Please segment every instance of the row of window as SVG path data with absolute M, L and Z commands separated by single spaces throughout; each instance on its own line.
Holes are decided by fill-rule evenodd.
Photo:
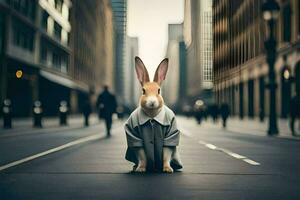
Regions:
M 3 14 L 0 13 L 0 56 L 4 51 L 4 31 L 5 23 Z
M 12 7 L 14 9 L 19 12 L 33 21 L 34 21 L 36 12 L 36 5 L 35 1 L 31 0 L 6 0 L 6 3 Z
M 43 64 L 48 67 L 52 67 L 52 66 L 58 70 L 65 73 L 67 72 L 68 64 L 68 55 L 61 50 L 52 45 L 45 40 L 42 40 L 41 42 L 41 46 L 40 59 Z
M 14 45 L 22 48 L 31 52 L 33 51 L 34 47 L 34 30 L 33 30 L 28 26 L 16 19 L 14 19 L 12 28 L 13 30 L 13 40 L 12 40 Z
M 69 33 L 66 31 L 50 16 L 49 15 L 46 11 L 43 11 L 42 16 L 41 25 L 43 29 L 47 31 L 48 34 L 52 35 L 57 39 L 63 43 L 65 44 L 69 44 Z

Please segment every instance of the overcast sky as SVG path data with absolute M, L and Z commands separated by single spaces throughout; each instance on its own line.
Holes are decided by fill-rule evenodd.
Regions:
M 145 64 L 150 74 L 150 78 L 152 79 L 155 70 L 161 60 L 165 57 L 167 44 L 168 40 L 168 24 L 173 23 L 182 23 L 183 21 L 184 0 L 128 0 L 128 27 L 127 31 L 129 36 L 135 36 L 139 38 L 139 55 Z

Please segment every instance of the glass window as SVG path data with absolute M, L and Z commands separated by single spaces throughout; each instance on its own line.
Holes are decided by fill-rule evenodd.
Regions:
M 54 24 L 54 33 L 55 37 L 59 39 L 60 41 L 61 37 L 61 33 L 62 29 L 60 25 L 56 22 Z
M 35 14 L 36 8 L 35 1 L 29 0 L 11 0 L 10 3 L 10 4 L 12 7 L 14 9 L 18 11 L 22 14 L 33 20 L 35 19 Z
M 53 52 L 53 58 L 52 62 L 54 67 L 60 69 L 61 61 L 60 55 L 55 52 Z
M 63 4 L 62 0 L 55 0 L 55 8 L 60 12 L 62 12 L 62 8 Z
M 34 41 L 34 31 L 29 27 L 21 22 L 17 20 L 13 20 L 13 44 L 26 50 L 33 51 Z
M 291 9 L 290 5 L 286 5 L 283 9 L 283 24 L 284 28 L 283 29 L 283 41 L 285 42 L 289 42 L 291 39 Z
M 44 30 L 47 30 L 48 19 L 49 15 L 46 11 L 43 11 L 42 16 L 41 25 Z
M 298 1 L 298 10 L 297 8 L 298 16 L 298 21 L 297 19 L 298 23 L 298 35 L 300 35 L 300 19 L 299 21 L 300 17 L 300 1 Z
M 0 56 L 4 51 L 4 42 L 5 26 L 4 15 L 2 14 L 0 14 Z
M 46 44 L 42 44 L 41 49 L 41 55 L 40 53 L 41 57 L 40 58 L 42 63 L 47 64 L 47 49 L 45 45 Z

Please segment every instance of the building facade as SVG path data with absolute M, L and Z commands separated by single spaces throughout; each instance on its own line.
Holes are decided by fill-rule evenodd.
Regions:
M 265 54 L 264 45 L 266 38 L 266 25 L 262 17 L 261 8 L 263 0 L 215 0 L 213 4 L 214 56 L 214 91 L 217 103 L 227 102 L 230 105 L 232 113 L 238 115 L 242 118 L 245 116 L 252 118 L 257 116 L 263 119 L 269 112 L 269 91 L 266 87 L 268 80 L 268 67 Z M 276 92 L 277 114 L 282 117 L 287 117 L 289 110 L 289 105 L 291 97 L 300 94 L 300 27 L 299 18 L 300 2 L 296 0 L 284 0 L 277 1 L 280 5 L 280 15 L 275 28 L 276 41 L 278 42 L 277 49 L 278 54 L 275 66 L 277 87 Z
M 187 95 L 192 102 L 200 98 L 207 103 L 212 103 L 213 71 L 213 60 L 212 52 L 213 48 L 212 27 L 212 1 L 186 0 L 184 10 L 184 40 L 186 47 L 186 54 L 187 88 Z
M 164 98 L 165 103 L 169 106 L 176 110 L 179 105 L 180 100 L 183 100 L 184 95 L 185 96 L 183 88 L 187 84 L 183 83 L 186 77 L 185 68 L 186 68 L 185 63 L 185 46 L 183 40 L 183 24 L 168 24 L 168 42 L 166 56 L 169 60 L 169 65 L 170 67 L 168 71 L 166 80 L 163 82 L 162 89 L 162 94 Z
M 98 71 L 104 66 L 97 65 L 100 61 L 94 58 L 101 59 L 105 53 L 97 54 L 106 48 L 98 48 L 102 45 L 104 37 L 98 37 L 96 31 L 99 27 L 104 26 L 104 22 L 99 22 L 97 26 L 92 22 L 98 17 L 102 19 L 100 15 L 103 14 L 102 9 L 112 9 L 108 6 L 104 6 L 111 2 L 100 1 L 99 6 L 93 6 L 91 1 L 84 1 L 82 8 L 78 8 L 79 1 L 63 0 L 0 0 L 0 52 L 1 77 L 1 102 L 6 98 L 11 99 L 13 106 L 14 116 L 27 116 L 32 114 L 32 110 L 33 102 L 37 100 L 41 101 L 45 115 L 57 115 L 59 103 L 63 100 L 67 101 L 71 110 L 75 112 L 79 110 L 82 99 L 86 97 L 94 86 L 91 83 L 103 78 Z M 75 13 L 79 10 L 83 12 L 79 14 L 83 17 L 88 16 L 84 22 L 77 19 Z M 80 24 L 86 28 L 79 31 Z M 112 52 L 112 44 L 107 44 Z M 98 47 L 90 43 L 96 43 Z M 108 27 L 101 27 L 104 30 Z M 112 35 L 110 32 L 105 34 Z M 89 36 L 90 40 L 86 38 Z
M 127 36 L 126 41 L 126 51 L 124 77 L 124 105 L 130 109 L 131 110 L 137 107 L 138 106 L 139 98 L 141 94 L 141 87 L 136 75 L 135 68 L 135 56 L 139 55 L 139 46 L 138 39 L 137 37 L 133 37 Z
M 123 102 L 125 97 L 124 92 L 125 91 L 124 84 L 125 65 L 126 45 L 127 21 L 127 0 L 111 0 L 111 4 L 113 12 L 113 16 L 115 31 L 115 91 L 119 102 Z
M 213 43 L 212 22 L 212 0 L 206 0 L 200 2 L 200 63 L 202 71 L 202 89 L 211 90 L 213 87 Z
M 1 100 L 7 98 L 11 99 L 15 116 L 26 116 L 31 114 L 32 105 L 34 100 L 41 100 L 46 113 L 52 114 L 53 106 L 49 101 L 49 98 L 56 102 L 69 97 L 69 91 L 65 86 L 76 87 L 76 83 L 71 81 L 68 73 L 69 67 L 70 52 L 69 39 L 71 28 L 69 17 L 70 9 L 72 5 L 71 1 L 65 0 L 58 1 L 34 0 L 30 1 L 20 0 L 15 1 L 9 0 L 2 0 L 0 4 L 2 23 L 1 26 L 2 44 L 1 57 Z M 59 98 L 58 93 L 62 94 Z M 62 83 L 57 84 L 53 82 Z
M 72 50 L 73 50 L 71 59 L 72 69 L 70 72 L 72 76 L 76 80 L 80 80 L 85 84 L 88 89 L 88 93 L 76 92 L 72 95 L 73 104 L 80 103 L 89 95 L 93 104 L 96 102 L 97 95 L 101 92 L 104 85 L 108 85 L 113 92 L 114 88 L 114 29 L 112 8 L 109 0 L 98 0 L 100 1 L 88 0 L 84 1 L 78 0 L 73 0 L 72 13 L 72 32 L 71 38 Z

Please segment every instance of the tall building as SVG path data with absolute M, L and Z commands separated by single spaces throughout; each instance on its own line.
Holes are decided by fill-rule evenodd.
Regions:
M 69 37 L 71 29 L 69 18 L 70 9 L 72 5 L 71 0 L 38 0 L 27 1 L 25 0 L 4 0 L 0 2 L 1 40 L 1 100 L 8 98 L 12 100 L 13 108 L 15 116 L 26 116 L 31 114 L 33 101 L 38 100 L 42 101 L 45 112 L 51 114 L 57 111 L 57 106 L 49 102 L 50 100 L 56 103 L 60 100 L 69 98 L 69 87 L 77 87 L 84 90 L 87 89 L 76 84 L 76 82 L 72 81 L 69 73 L 69 62 L 71 50 L 69 44 Z
M 105 75 L 102 73 L 103 63 L 112 63 L 113 39 L 111 19 L 108 18 L 111 11 L 108 0 L 98 1 L 44 0 L 0 0 L 0 34 L 1 96 L 1 100 L 8 98 L 12 100 L 14 116 L 27 116 L 31 114 L 33 102 L 37 100 L 41 101 L 45 115 L 56 115 L 58 111 L 59 102 L 63 100 L 67 101 L 72 111 L 78 111 L 83 100 L 91 91 L 97 87 Z M 107 64 L 105 70 L 113 67 L 112 64 Z
M 138 39 L 137 37 L 133 37 L 127 36 L 126 41 L 126 50 L 124 77 L 124 103 L 128 108 L 133 109 L 138 106 L 138 104 L 139 98 L 141 93 L 140 84 L 137 78 L 135 70 L 135 56 L 139 56 Z
M 186 66 L 185 65 L 185 51 L 185 47 L 183 44 L 183 24 L 168 24 L 168 44 L 167 49 L 166 56 L 169 60 L 169 67 L 166 79 L 163 83 L 162 88 L 162 93 L 164 100 L 166 104 L 174 109 L 177 109 L 177 107 L 184 94 L 182 94 L 183 90 L 180 89 L 185 85 L 184 82 L 186 75 L 184 71 Z
M 213 52 L 213 42 L 212 21 L 212 0 L 206 0 L 200 2 L 200 63 L 202 71 L 202 88 L 205 89 L 212 89 L 213 87 L 213 56 L 212 58 Z
M 115 54 L 116 58 L 115 63 L 115 90 L 117 97 L 120 102 L 124 102 L 124 86 L 125 60 L 126 44 L 127 22 L 127 0 L 111 0 L 111 4 L 113 12 L 114 19 L 115 33 Z
M 267 27 L 262 17 L 261 8 L 263 0 L 215 0 L 213 4 L 213 10 L 214 50 L 214 82 L 215 86 L 214 90 L 217 102 L 221 103 L 225 102 L 229 103 L 232 113 L 240 116 L 241 118 L 245 116 L 252 117 L 259 116 L 262 120 L 269 112 L 269 92 L 266 86 L 268 82 L 268 67 L 264 47 L 265 36 Z M 277 113 L 282 117 L 286 117 L 289 112 L 289 103 L 292 96 L 300 94 L 300 24 L 299 20 L 300 16 L 300 2 L 296 0 L 287 0 L 283 1 L 277 1 L 280 5 L 280 14 L 275 29 L 276 39 L 278 43 L 277 48 L 278 55 L 275 65 L 277 87 L 276 90 Z
M 203 99 L 205 102 L 210 103 L 212 102 L 212 92 L 211 92 L 213 85 L 213 69 L 212 52 L 213 48 L 212 27 L 212 0 L 201 1 L 195 0 L 185 0 L 184 15 L 184 39 L 186 47 L 186 53 L 187 87 L 187 95 L 193 101 L 199 98 Z
M 101 92 L 103 86 L 108 85 L 114 91 L 114 38 L 113 15 L 111 6 L 109 0 L 88 0 L 84 1 L 78 0 L 73 0 L 72 15 L 72 42 L 71 42 L 73 51 L 72 58 L 72 69 L 71 73 L 74 78 L 86 84 L 90 93 L 75 92 L 72 97 L 74 104 L 81 104 L 84 99 L 89 95 L 91 96 L 92 103 L 95 103 L 97 95 Z

